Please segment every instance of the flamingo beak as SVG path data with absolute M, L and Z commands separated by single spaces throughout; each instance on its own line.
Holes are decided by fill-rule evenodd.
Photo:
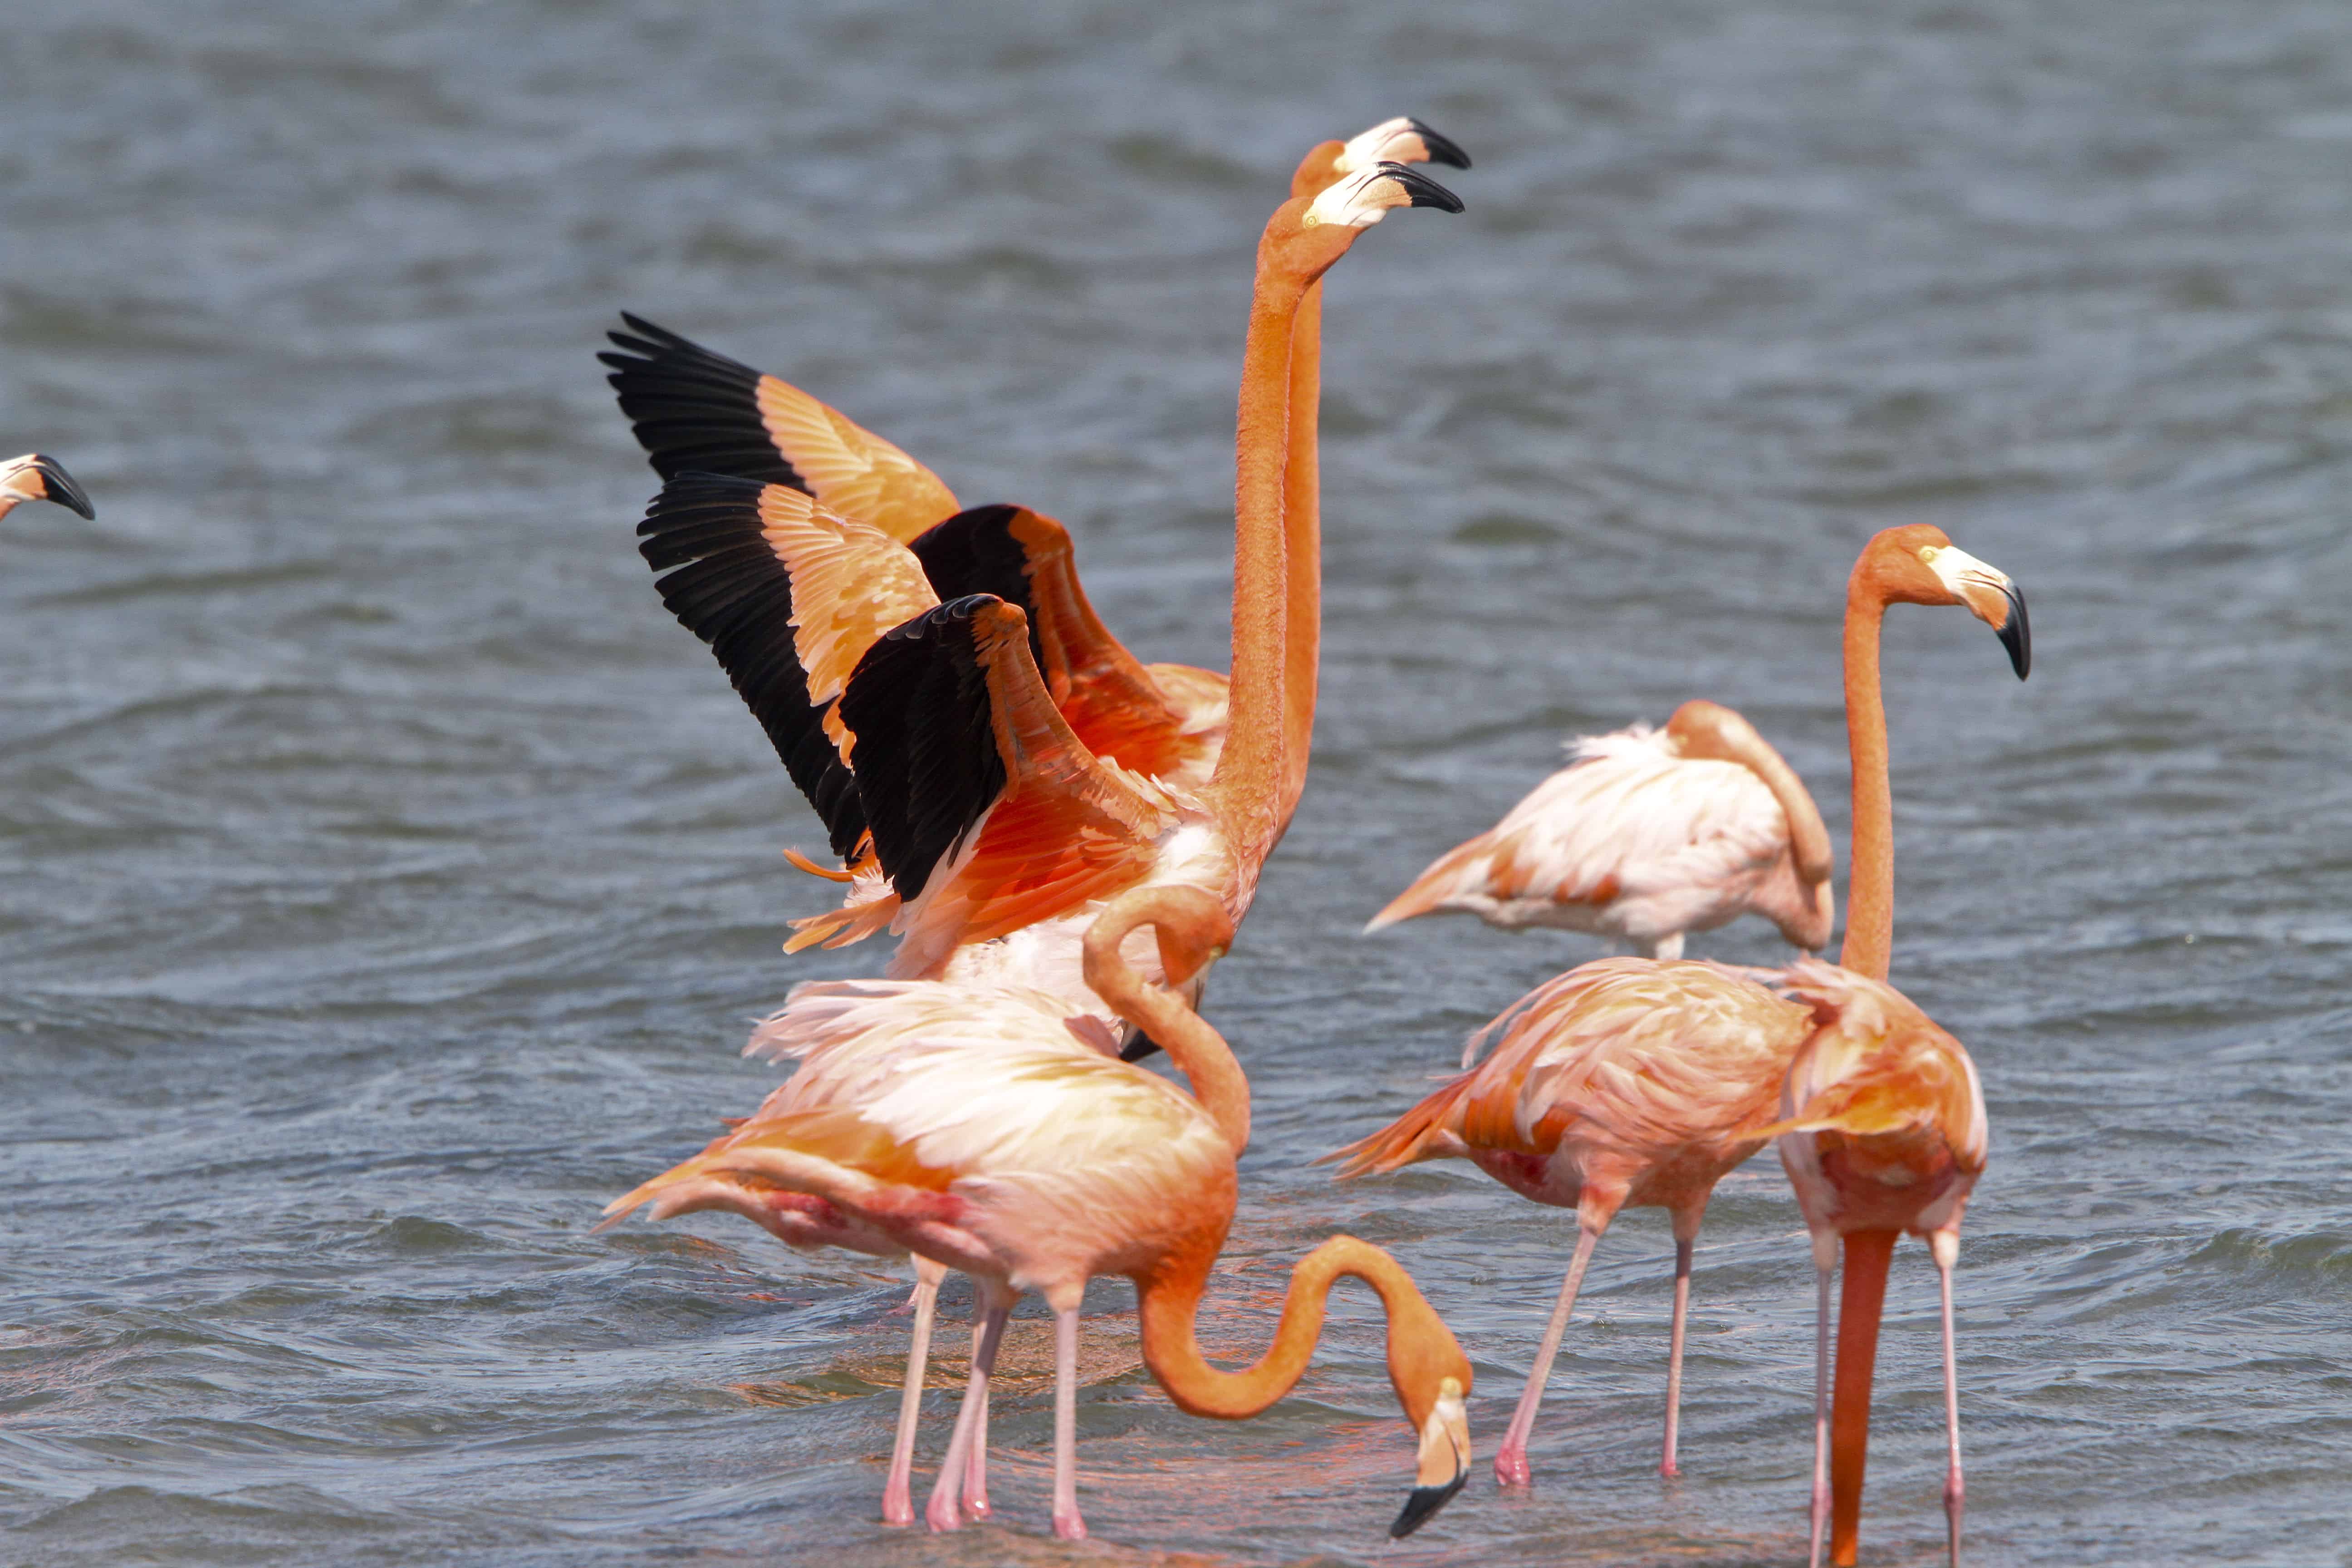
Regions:
M 1370 167 L 1383 161 L 1409 163 L 1426 162 L 1464 169 L 1471 167 L 1469 157 L 1458 145 L 1417 119 L 1402 115 L 1381 122 L 1345 142 L 1333 165 L 1334 173 L 1344 174 Z
M 1465 1405 L 1460 1382 L 1450 1376 L 1441 1381 L 1439 1397 L 1423 1426 L 1420 1442 L 1416 1484 L 1390 1531 L 1391 1539 L 1403 1539 L 1415 1531 L 1463 1489 L 1468 1479 L 1471 1458 Z
M 1954 546 L 1923 548 L 1919 557 L 1957 601 L 1994 629 L 2009 656 L 2016 675 L 2021 680 L 2028 677 L 2031 667 L 2031 640 L 2026 602 L 2021 589 L 2004 574 Z
M 2030 629 L 2025 597 L 2021 588 L 2012 582 L 2002 585 L 2007 603 L 2005 619 L 1996 629 L 1999 638 L 2009 654 L 2015 673 L 2021 681 L 2028 678 L 2032 661 Z
M 5 485 L 0 485 L 12 504 L 20 500 L 47 500 L 73 510 L 86 519 L 94 520 L 94 510 L 77 481 L 56 460 L 37 452 L 14 460 L 5 468 Z
M 1410 205 L 1416 207 L 1434 207 L 1452 214 L 1464 212 L 1464 204 L 1459 197 L 1432 178 L 1405 164 L 1389 162 L 1378 165 L 1380 172 L 1403 187 L 1410 199 Z

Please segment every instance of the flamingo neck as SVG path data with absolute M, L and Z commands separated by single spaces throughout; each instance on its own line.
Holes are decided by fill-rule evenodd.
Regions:
M 1845 968 L 1875 979 L 1887 978 L 1891 953 L 1894 847 L 1887 733 L 1880 672 L 1880 635 L 1887 597 L 1869 569 L 1871 558 L 1867 552 L 1850 580 L 1843 630 L 1843 656 L 1852 777 L 1852 839 L 1846 928 L 1840 963 Z
M 1286 554 L 1286 622 L 1284 766 L 1277 837 L 1295 814 L 1306 784 L 1318 697 L 1320 618 L 1319 435 L 1321 286 L 1319 279 L 1307 289 L 1294 323 L 1290 348 L 1287 458 L 1284 481 L 1284 537 Z
M 1466 1363 L 1456 1372 L 1442 1359 L 1461 1360 L 1452 1337 L 1402 1268 L 1384 1251 L 1351 1237 L 1334 1237 L 1295 1265 L 1272 1346 L 1247 1370 L 1227 1373 L 1207 1363 L 1195 1338 L 1195 1320 L 1211 1265 L 1223 1237 L 1219 1233 L 1163 1260 L 1153 1272 L 1137 1276 L 1142 1349 L 1146 1363 L 1176 1405 L 1189 1414 L 1228 1420 L 1259 1414 L 1297 1384 L 1321 1334 L 1328 1290 L 1342 1276 L 1363 1279 L 1380 1294 L 1388 1318 L 1388 1363 L 1392 1385 L 1417 1430 L 1429 1414 L 1441 1375 L 1467 1373 Z
M 1870 1404 L 1876 1346 L 1891 1256 L 1898 1233 L 1890 1229 L 1850 1232 L 1845 1236 L 1841 1301 L 1837 1320 L 1837 1342 L 1831 1437 L 1831 1562 L 1840 1568 L 1851 1568 L 1856 1560 L 1859 1520 L 1865 1472 Z
M 1307 279 L 1275 262 L 1271 245 L 1262 242 L 1245 351 L 1236 433 L 1235 555 L 1228 734 L 1209 789 L 1237 856 L 1250 868 L 1261 863 L 1279 836 L 1285 763 L 1286 628 L 1284 521 L 1284 471 L 1287 456 L 1291 337 Z
M 1246 1076 L 1224 1038 L 1192 1009 L 1165 989 L 1148 983 L 1124 962 L 1108 966 L 1108 973 L 1088 975 L 1089 984 L 1120 1016 L 1141 1029 L 1164 1050 L 1186 1079 L 1194 1097 L 1238 1156 L 1247 1147 L 1251 1128 L 1251 1092 Z

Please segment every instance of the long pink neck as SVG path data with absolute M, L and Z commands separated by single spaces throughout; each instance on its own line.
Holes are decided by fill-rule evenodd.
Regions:
M 1880 980 L 1887 978 L 1891 954 L 1894 863 L 1888 740 L 1880 675 L 1880 634 L 1887 597 L 1870 572 L 1873 558 L 1866 551 L 1850 579 L 1843 629 L 1843 656 L 1852 777 L 1852 843 L 1846 928 L 1840 963 L 1847 969 Z
M 1306 289 L 1294 323 L 1290 350 L 1288 447 L 1284 489 L 1286 564 L 1285 761 L 1277 833 L 1286 828 L 1302 797 L 1307 774 L 1319 677 L 1320 584 L 1319 471 L 1320 330 L 1322 285 L 1319 279 Z
M 1222 1240 L 1222 1230 L 1162 1260 L 1155 1270 L 1137 1277 L 1142 1348 L 1146 1363 L 1174 1403 L 1189 1414 L 1229 1420 L 1256 1415 L 1297 1384 L 1322 1332 L 1328 1291 L 1341 1276 L 1363 1279 L 1380 1294 L 1389 1321 L 1388 1362 L 1392 1384 L 1416 1428 L 1426 1416 L 1441 1375 L 1464 1376 L 1468 1368 L 1451 1335 L 1403 1268 L 1383 1250 L 1351 1237 L 1335 1237 L 1315 1248 L 1294 1268 L 1273 1344 L 1256 1363 L 1242 1372 L 1224 1372 L 1207 1363 L 1195 1337 L 1195 1320 L 1209 1270 Z
M 1231 923 L 1213 897 L 1200 889 L 1165 883 L 1133 890 L 1116 900 L 1086 933 L 1082 948 L 1083 974 L 1088 986 L 1122 1017 L 1144 1030 L 1186 1077 L 1193 1095 L 1239 1156 L 1249 1142 L 1251 1120 L 1250 1089 L 1246 1076 L 1223 1036 L 1169 990 L 1147 982 L 1120 952 L 1126 937 L 1140 925 L 1152 924 L 1159 937 L 1164 973 L 1196 973 L 1204 954 L 1231 939 Z
M 1235 556 L 1228 734 L 1209 789 L 1237 854 L 1252 866 L 1261 863 L 1280 834 L 1286 771 L 1286 553 L 1284 534 L 1284 470 L 1287 455 L 1291 339 L 1307 280 L 1274 263 L 1269 242 L 1262 242 L 1244 358 L 1236 434 Z

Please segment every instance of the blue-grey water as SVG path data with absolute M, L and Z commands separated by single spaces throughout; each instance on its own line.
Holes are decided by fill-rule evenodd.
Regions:
M 1537 1436 L 1532 1494 L 1499 1497 L 1486 1470 L 1568 1255 L 1572 1226 L 1456 1166 L 1339 1188 L 1306 1162 L 1399 1111 L 1490 1013 L 1594 944 L 1430 922 L 1362 941 L 1360 923 L 1433 854 L 1489 822 L 1555 762 L 1557 741 L 1711 696 L 1756 719 L 1845 827 L 1837 615 L 1853 552 L 1878 527 L 1931 521 L 2027 585 L 2039 647 L 2030 684 L 1965 616 L 1896 611 L 1886 634 L 1900 836 L 1896 979 L 1976 1053 L 1996 1130 L 1958 1275 L 1974 1560 L 1981 1563 L 2352 1563 L 2352 14 L 2335 0 L 1612 0 L 1599 5 L 857 4 L 89 1 L 16 11 L 0 32 L 0 451 L 53 452 L 88 486 L 100 520 L 28 506 L 0 525 L 0 1552 L 5 1564 L 1196 1562 L 1768 1564 L 1802 1560 L 1812 1282 L 1798 1215 L 1769 1157 L 1723 1184 L 1701 1244 L 1681 1482 L 1656 1479 L 1670 1251 L 1660 1215 L 1631 1214 L 1603 1244 Z M 1367 1298 L 1350 1293 L 1297 1394 L 1242 1426 L 1183 1417 L 1134 1365 L 1128 1288 L 1097 1286 L 1078 1457 L 1092 1545 L 1045 1540 L 1051 1413 L 1034 1328 L 1015 1336 L 996 1411 L 998 1524 L 937 1540 L 875 1523 L 904 1324 L 902 1278 L 855 1257 L 793 1254 L 721 1216 L 590 1236 L 599 1205 L 757 1101 L 775 1070 L 736 1058 L 748 1021 L 802 977 L 875 973 L 883 944 L 786 960 L 782 922 L 826 900 L 779 852 L 823 837 L 704 649 L 661 611 L 631 533 L 651 482 L 590 356 L 622 306 L 787 374 L 917 452 L 971 500 L 1025 500 L 1066 520 L 1105 618 L 1148 658 L 1223 663 L 1232 415 L 1254 237 L 1307 144 L 1410 110 L 1472 148 L 1465 216 L 1405 214 L 1363 237 L 1328 289 L 1327 690 L 1310 794 L 1210 1003 L 1254 1074 L 1258 1129 L 1205 1339 L 1235 1356 L 1263 1343 L 1289 1259 L 1340 1228 L 1393 1247 L 1476 1357 L 1477 1479 L 1421 1537 L 1381 1544 L 1411 1464 Z M 1864 1537 L 1866 1562 L 1932 1563 L 1943 1531 L 1932 1272 L 1906 1246 L 1891 1295 Z M 928 1406 L 919 1481 L 944 1446 L 953 1355 Z M 1766 928 L 1696 939 L 1710 956 L 1774 960 Z

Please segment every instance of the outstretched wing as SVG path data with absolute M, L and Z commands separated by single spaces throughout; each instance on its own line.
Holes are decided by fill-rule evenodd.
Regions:
M 942 600 L 987 593 L 1022 608 L 1029 617 L 1032 651 L 1052 700 L 1087 750 L 1138 773 L 1159 776 L 1175 773 L 1205 743 L 1160 685 L 1103 625 L 1078 583 L 1070 535 L 1058 521 L 1025 507 L 999 504 L 967 510 L 916 539 L 910 546 Z
M 959 510 L 953 493 L 936 475 L 900 449 L 792 385 L 624 311 L 628 331 L 607 334 L 620 351 L 600 353 L 622 407 L 657 472 L 667 480 L 689 470 L 721 473 L 803 489 L 837 513 L 875 527 L 903 542 Z
M 768 492 L 807 498 L 751 480 L 691 473 L 670 480 L 654 499 L 639 529 L 641 552 L 661 577 L 657 584 L 664 604 L 707 644 L 770 739 L 793 781 L 824 820 L 834 852 L 845 860 L 852 857 L 867 826 L 856 783 L 826 731 L 827 703 L 813 701 L 795 641 L 792 574 L 787 563 L 766 536 L 761 500 Z
M 898 922 L 906 936 L 893 976 L 919 975 L 958 945 L 1001 936 L 1139 881 L 1152 870 L 1161 837 L 1179 817 L 1174 800 L 1149 780 L 1090 752 L 1054 705 L 1030 650 L 1027 618 L 1017 607 L 987 595 L 946 603 L 891 631 L 866 653 L 842 699 L 842 718 L 856 736 L 857 776 L 880 864 L 905 905 Z

